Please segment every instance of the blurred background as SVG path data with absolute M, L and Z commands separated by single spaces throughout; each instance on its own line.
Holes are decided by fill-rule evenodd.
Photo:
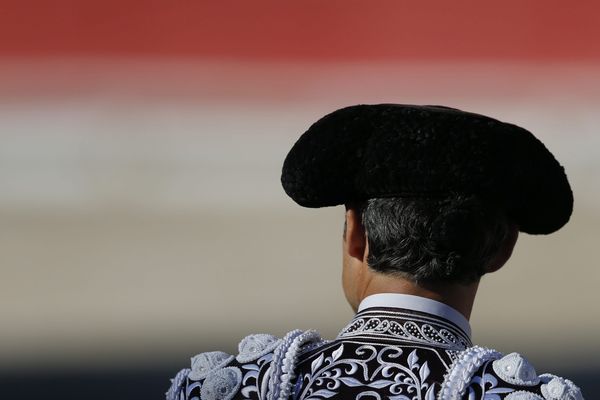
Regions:
M 505 352 L 520 351 L 532 361 L 539 373 L 548 371 L 573 378 L 590 399 L 599 391 L 600 341 L 598 247 L 600 243 L 600 135 L 600 3 L 592 1 L 508 0 L 500 2 L 460 1 L 258 1 L 40 1 L 2 0 L 0 10 L 0 397 L 27 399 L 161 399 L 172 376 L 198 352 L 220 349 L 235 353 L 238 341 L 248 334 L 262 332 L 282 335 L 293 328 L 315 328 L 332 339 L 352 316 L 339 284 L 343 209 L 304 210 L 286 197 L 278 182 L 283 158 L 300 134 L 322 115 L 348 104 L 385 102 L 446 105 L 481 113 L 524 126 L 541 139 L 565 167 L 575 194 L 575 210 L 569 225 L 549 237 L 522 235 L 511 262 L 502 270 L 484 278 L 472 319 L 475 342 Z

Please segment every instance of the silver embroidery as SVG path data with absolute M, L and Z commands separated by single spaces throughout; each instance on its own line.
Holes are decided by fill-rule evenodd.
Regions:
M 530 386 L 536 386 L 540 381 L 534 368 L 524 357 L 517 353 L 511 353 L 492 363 L 492 367 L 495 373 L 501 378 L 507 382 L 517 385 Z
M 582 394 L 579 388 L 570 380 L 550 374 L 544 374 L 539 376 L 543 383 L 541 386 L 541 391 L 545 399 L 550 400 L 583 400 Z
M 216 351 L 212 352 L 201 353 L 195 356 L 191 360 L 191 371 L 187 378 L 194 380 L 200 380 L 205 378 L 211 371 L 225 366 L 231 362 L 234 358 L 234 357 L 224 352 Z
M 239 368 L 235 367 L 227 367 L 215 370 L 210 373 L 205 380 L 201 388 L 201 396 L 202 400 L 231 400 L 236 394 L 241 384 L 242 378 L 242 374 Z
M 295 370 L 301 348 L 308 343 L 321 342 L 320 335 L 315 330 L 309 330 L 297 335 L 292 331 L 293 338 L 288 346 L 283 346 L 277 349 L 285 349 L 285 355 L 281 359 L 279 354 L 275 354 L 273 363 L 281 367 L 272 370 L 275 371 L 281 371 L 280 376 L 273 376 L 271 371 L 271 380 L 273 388 L 269 394 L 271 399 L 284 400 L 288 398 L 292 392 L 293 382 L 296 376 Z
M 239 353 L 236 357 L 236 360 L 241 363 L 246 363 L 257 360 L 264 355 L 273 351 L 282 341 L 272 335 L 266 334 L 254 334 L 246 337 L 239 343 L 238 347 Z
M 283 376 L 282 368 L 287 352 L 294 342 L 296 338 L 300 337 L 304 332 L 300 330 L 294 330 L 289 332 L 283 337 L 282 342 L 275 350 L 273 356 L 273 360 L 269 369 L 269 377 L 267 397 L 272 400 L 277 398 L 280 388 L 280 381 L 282 374 Z
M 378 350 L 375 346 L 365 345 L 358 347 L 355 351 L 355 357 L 341 357 L 344 350 L 343 343 L 327 357 L 322 353 L 311 362 L 310 372 L 304 374 L 300 377 L 305 384 L 297 399 L 310 400 L 332 398 L 338 395 L 342 386 L 358 388 L 365 388 L 356 395 L 356 399 L 382 398 L 376 391 L 386 387 L 389 392 L 385 399 L 397 400 L 418 399 L 435 400 L 435 383 L 426 382 L 431 373 L 427 361 L 422 362 L 416 348 L 407 356 L 406 361 L 401 361 L 400 357 L 404 355 L 404 350 L 396 346 L 386 346 Z M 369 362 L 373 360 L 377 361 L 376 367 L 370 367 Z M 404 395 L 409 393 L 411 397 Z
M 537 376 L 534 369 L 523 357 L 515 353 L 499 358 L 503 356 L 488 349 L 481 348 L 473 353 L 470 349 L 464 352 L 445 378 L 443 386 L 438 396 L 438 400 L 455 400 L 462 399 L 464 395 L 470 399 L 474 399 L 476 395 L 475 387 L 479 386 L 480 393 L 478 398 L 484 399 L 529 400 L 583 400 L 580 390 L 571 381 L 548 374 Z M 501 385 L 503 380 L 513 385 L 526 386 L 535 386 L 542 382 L 540 389 L 544 397 L 526 390 L 519 390 Z M 486 357 L 479 356 L 479 362 L 469 361 L 475 353 L 485 354 L 481 351 L 493 352 Z M 465 380 L 468 376 L 473 376 L 469 383 L 468 387 L 464 387 Z M 481 368 L 481 375 L 472 375 L 477 368 Z M 493 374 L 488 372 L 489 366 L 500 379 Z M 503 393 L 507 397 L 502 397 Z
M 544 400 L 542 397 L 536 394 L 530 392 L 522 391 L 519 391 L 508 394 L 505 399 L 506 400 Z
M 446 349 L 463 350 L 471 345 L 469 342 L 460 336 L 453 333 L 441 326 L 436 326 L 432 323 L 419 323 L 415 321 L 396 321 L 376 316 L 378 317 L 369 317 L 357 318 L 340 333 L 339 338 L 351 337 L 366 334 L 383 335 L 387 335 L 408 341 L 432 345 Z
M 175 377 L 175 378 L 171 379 L 171 385 L 169 389 L 166 393 L 166 400 L 177 400 L 182 389 L 186 381 L 187 377 L 190 372 L 190 369 L 186 368 L 179 371 Z
M 492 373 L 485 373 L 488 365 L 487 363 L 484 368 L 482 376 L 474 376 L 471 381 L 467 389 L 469 399 L 474 398 L 475 394 L 474 386 L 478 385 L 481 392 L 481 398 L 488 400 L 500 400 L 500 394 L 506 394 L 516 391 L 513 388 L 498 386 L 498 380 Z
M 546 384 L 542 385 L 542 392 L 545 397 L 550 400 L 561 399 L 567 391 L 567 387 L 565 383 L 558 378 L 554 378 Z
M 500 358 L 502 354 L 492 349 L 475 346 L 460 353 L 457 359 L 453 364 L 445 378 L 438 396 L 438 400 L 456 400 L 460 399 L 467 389 L 468 384 L 471 383 L 472 379 L 484 387 L 488 381 L 493 386 L 497 385 L 497 380 L 491 374 L 486 374 L 482 377 L 473 377 L 478 368 L 488 361 Z
M 268 383 L 266 378 L 268 378 L 268 373 L 260 385 L 259 378 L 261 368 L 269 365 L 273 357 L 273 353 L 268 353 L 256 361 L 256 363 L 249 363 L 241 366 L 243 370 L 245 370 L 242 381 L 243 387 L 241 393 L 245 399 L 255 398 L 261 400 L 266 399 L 267 393 Z

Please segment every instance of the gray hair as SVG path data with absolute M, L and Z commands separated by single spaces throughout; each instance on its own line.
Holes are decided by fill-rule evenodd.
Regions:
M 355 206 L 348 206 L 358 211 L 367 236 L 369 251 L 367 262 L 370 268 L 381 273 L 398 275 L 416 282 L 433 282 L 440 281 L 466 283 L 477 281 L 502 248 L 510 232 L 511 222 L 499 208 L 475 196 L 454 194 L 443 198 L 374 198 Z

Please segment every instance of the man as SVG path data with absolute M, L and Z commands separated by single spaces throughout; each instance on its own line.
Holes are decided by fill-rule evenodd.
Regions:
M 167 399 L 379 399 L 406 400 L 461 399 L 554 400 L 583 399 L 579 390 L 571 381 L 549 374 L 539 375 L 526 359 L 515 352 L 507 355 L 471 344 L 469 318 L 481 276 L 500 269 L 510 257 L 519 232 L 548 235 L 567 223 L 572 212 L 573 196 L 563 169 L 541 142 L 525 129 L 487 117 L 445 107 L 384 104 L 351 106 L 326 115 L 305 132 L 290 151 L 283 165 L 282 184 L 288 195 L 303 207 L 346 206 L 343 240 L 343 289 L 356 315 L 334 341 L 322 340 L 315 331 L 291 331 L 282 340 L 266 334 L 247 336 L 240 344 L 237 356 L 215 351 L 193 357 L 191 369 L 184 369 L 174 378 Z

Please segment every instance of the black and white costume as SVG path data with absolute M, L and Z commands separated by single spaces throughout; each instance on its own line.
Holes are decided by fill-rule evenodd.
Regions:
M 433 300 L 398 294 L 379 294 L 364 299 L 356 316 L 334 341 L 325 341 L 314 331 L 291 331 L 282 340 L 265 334 L 247 336 L 240 344 L 237 357 L 220 352 L 203 353 L 193 358 L 191 368 L 182 370 L 175 378 L 167 394 L 167 400 L 288 400 L 330 399 L 383 400 L 502 400 L 580 400 L 582 396 L 578 388 L 568 380 L 547 374 L 539 375 L 523 357 L 516 353 L 505 356 L 493 350 L 471 345 L 469 323 L 456 310 Z M 550 234 L 568 223 L 573 207 L 573 195 L 564 169 L 545 146 L 530 132 L 523 128 L 488 117 L 442 106 L 424 106 L 396 104 L 352 105 L 332 112 L 311 125 L 292 147 L 284 162 L 281 179 L 284 190 L 299 205 L 313 208 L 353 204 L 376 198 L 442 199 L 453 194 L 475 195 L 496 207 L 523 232 L 531 234 Z M 478 232 L 474 225 L 475 212 L 458 212 L 440 219 L 449 224 L 439 228 L 450 237 L 468 239 Z
M 516 400 L 576 400 L 583 399 L 579 389 L 569 380 L 548 374 L 538 375 L 526 359 L 516 353 L 504 356 L 496 351 L 471 345 L 469 322 L 460 313 L 446 305 L 426 298 L 397 294 L 379 294 L 364 298 L 354 319 L 343 329 L 334 341 L 323 340 L 315 331 L 291 331 L 282 340 L 266 334 L 250 335 L 239 344 L 239 353 L 235 356 L 220 352 L 203 353 L 193 357 L 191 367 L 180 371 L 174 379 L 166 400 L 230 400 L 234 399 L 271 400 L 345 399 L 382 400 L 451 400 L 455 399 Z

